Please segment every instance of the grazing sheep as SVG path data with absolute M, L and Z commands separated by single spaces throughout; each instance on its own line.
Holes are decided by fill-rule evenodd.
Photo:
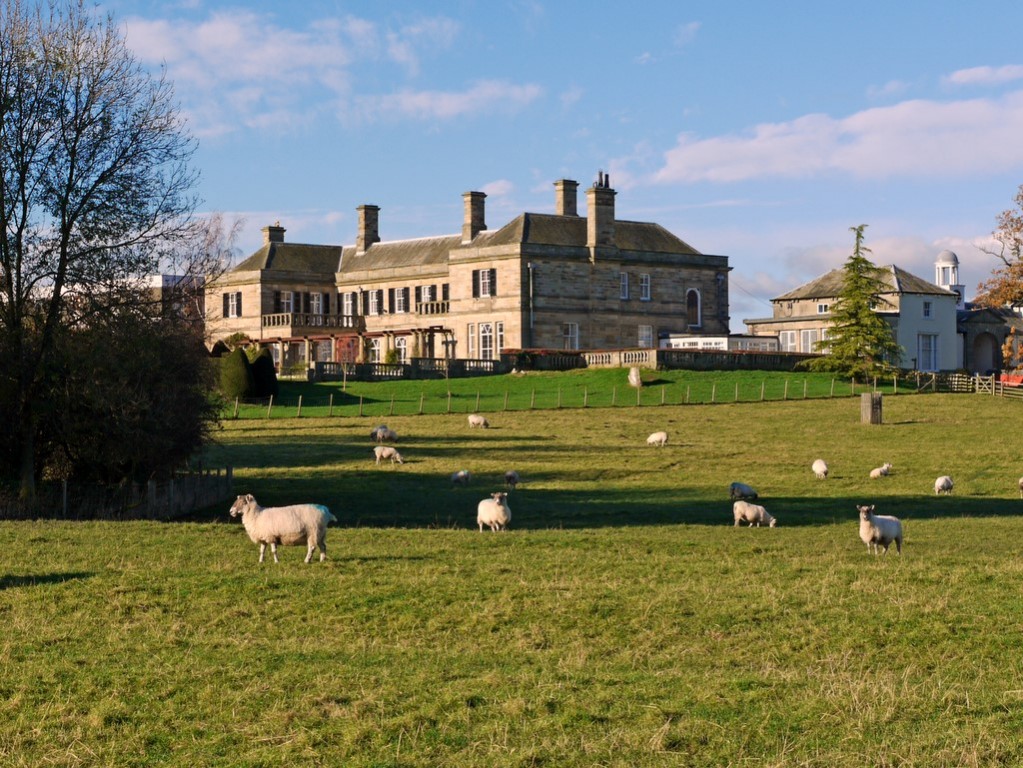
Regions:
M 742 521 L 748 522 L 750 527 L 755 526 L 760 527 L 761 524 L 765 524 L 771 527 L 776 527 L 776 520 L 763 506 L 752 504 L 743 500 L 736 500 L 733 505 L 734 526 L 738 527 Z
M 515 489 L 520 481 L 520 477 L 517 471 L 513 470 L 507 470 L 504 475 L 506 484 L 513 490 Z
M 877 479 L 889 475 L 893 465 L 886 462 L 882 466 L 871 470 L 869 476 L 872 479 Z
M 230 509 L 230 515 L 234 517 L 241 516 L 244 527 L 251 540 L 260 546 L 259 563 L 264 561 L 265 548 L 269 543 L 275 564 L 279 562 L 276 549 L 277 545 L 307 545 L 305 562 L 310 563 L 315 549 L 320 548 L 320 561 L 326 559 L 326 530 L 328 524 L 337 520 L 327 507 L 317 504 L 301 504 L 282 507 L 262 508 L 251 494 L 238 496 Z
M 812 465 L 812 469 L 817 479 L 823 480 L 827 477 L 829 470 L 828 466 L 825 461 L 821 459 L 816 459 Z
M 935 495 L 943 493 L 947 495 L 951 495 L 953 488 L 953 479 L 949 476 L 941 476 L 936 479 L 934 485 Z
M 1022 476 L 1019 480 L 1019 484 L 1020 498 L 1023 499 L 1023 478 Z
M 450 478 L 452 485 L 467 486 L 471 480 L 471 475 L 469 471 L 464 469 L 462 469 L 452 474 Z
M 482 500 L 478 505 L 477 522 L 481 533 L 485 524 L 493 531 L 504 530 L 507 526 L 511 519 L 511 511 L 507 503 L 507 492 L 492 493 L 491 498 Z
M 668 434 L 664 431 L 659 431 L 651 434 L 646 441 L 648 445 L 664 446 L 668 441 Z
M 729 493 L 730 498 L 733 502 L 738 499 L 749 500 L 756 500 L 758 496 L 757 492 L 747 484 L 739 482 L 734 482 L 730 484 Z
M 490 427 L 488 420 L 483 416 L 476 414 L 470 414 L 468 417 L 468 423 L 470 428 L 480 427 L 485 429 Z
M 901 521 L 894 517 L 874 514 L 874 505 L 857 507 L 860 517 L 859 535 L 862 541 L 866 544 L 868 553 L 877 554 L 878 545 L 882 546 L 886 556 L 890 544 L 894 541 L 900 556 L 903 539 L 903 531 Z
M 369 437 L 376 442 L 380 443 L 387 442 L 396 442 L 398 439 L 397 433 L 389 428 L 385 425 L 379 425 L 372 430 Z
M 400 453 L 392 446 L 383 446 L 379 445 L 374 447 L 373 451 L 375 455 L 376 464 L 379 464 L 382 459 L 390 459 L 391 463 L 403 464 L 403 459 Z

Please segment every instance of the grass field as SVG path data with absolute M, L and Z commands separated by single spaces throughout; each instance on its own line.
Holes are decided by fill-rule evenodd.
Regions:
M 1023 764 L 1023 502 L 1019 498 L 1019 404 L 980 395 L 886 396 L 883 426 L 859 424 L 859 399 L 492 413 L 490 430 L 468 430 L 464 414 L 389 417 L 406 464 L 374 466 L 367 434 L 380 418 L 310 417 L 228 421 L 208 461 L 235 466 L 236 489 L 269 504 L 308 500 L 329 504 L 341 521 L 329 534 L 330 560 L 305 566 L 302 549 L 281 549 L 281 564 L 256 564 L 258 550 L 222 507 L 181 523 L 4 522 L 0 532 L 0 765 L 21 766 L 647 766 L 995 766 Z M 870 557 L 858 537 L 854 504 L 868 502 L 905 520 L 904 556 Z M 475 504 L 514 466 L 524 481 L 511 495 L 512 531 L 496 534 L 475 531 Z M 753 484 L 779 523 L 775 529 L 732 528 L 726 485 L 734 479 Z M 957 481 L 954 496 L 935 498 L 932 480 L 947 472 Z M 467 489 L 451 489 L 447 475 L 464 466 L 475 478 Z M 829 479 L 817 482 L 808 467 L 820 455 L 832 465 Z M 646 447 L 645 436 L 663 427 L 672 437 L 664 449 Z M 867 472 L 886 460 L 895 464 L 892 477 L 870 482 Z

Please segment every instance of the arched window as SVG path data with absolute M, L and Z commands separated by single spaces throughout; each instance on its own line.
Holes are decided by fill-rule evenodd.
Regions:
M 399 363 L 404 364 L 408 362 L 407 355 L 407 338 L 403 336 L 395 338 L 395 350 L 396 350 Z
M 702 324 L 700 295 L 698 290 L 694 289 L 690 289 L 687 293 L 686 302 L 687 318 L 687 322 L 690 327 L 700 327 Z

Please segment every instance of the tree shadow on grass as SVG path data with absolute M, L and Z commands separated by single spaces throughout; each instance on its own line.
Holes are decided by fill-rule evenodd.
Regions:
M 70 581 L 94 577 L 92 572 L 67 572 L 65 573 L 58 573 L 23 575 L 12 575 L 0 576 L 0 591 L 14 588 L 64 583 Z

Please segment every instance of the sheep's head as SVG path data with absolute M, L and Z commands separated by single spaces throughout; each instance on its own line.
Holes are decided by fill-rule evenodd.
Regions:
M 777 522 L 776 518 L 772 517 L 771 516 L 769 523 L 769 527 L 774 528 L 772 527 L 776 527 Z
M 236 500 L 232 505 L 230 509 L 230 516 L 234 517 L 242 515 L 248 510 L 250 506 L 256 504 L 255 497 L 251 494 L 246 494 L 244 495 L 239 495 Z
M 506 492 L 496 492 L 492 494 L 492 498 L 499 504 L 504 505 L 508 495 Z
M 864 506 L 858 506 L 857 507 L 861 520 L 869 520 L 873 514 L 875 508 L 874 505 Z

